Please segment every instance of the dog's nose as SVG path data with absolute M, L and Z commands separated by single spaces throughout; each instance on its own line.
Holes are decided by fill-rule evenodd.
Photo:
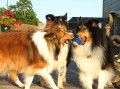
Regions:
M 76 34 L 74 38 L 78 38 L 79 36 Z

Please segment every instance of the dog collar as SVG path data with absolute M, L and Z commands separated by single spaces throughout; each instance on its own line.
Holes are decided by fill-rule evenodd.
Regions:
M 87 58 L 91 58 L 91 56 L 87 56 Z
M 55 57 L 54 60 L 58 61 L 58 57 Z

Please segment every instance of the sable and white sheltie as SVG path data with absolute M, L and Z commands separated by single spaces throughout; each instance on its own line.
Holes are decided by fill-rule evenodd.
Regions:
M 82 83 L 84 88 L 89 89 L 93 89 L 92 87 L 93 81 L 94 79 L 98 79 L 98 89 L 104 89 L 105 86 L 111 84 L 111 80 L 113 77 L 115 73 L 114 71 L 113 62 L 112 44 L 110 40 L 105 34 L 102 29 L 101 29 L 97 26 L 98 22 L 96 23 L 95 19 L 90 19 L 92 20 L 84 21 L 80 27 L 80 31 L 77 34 L 78 38 L 82 40 L 82 45 L 76 46 L 73 45 L 72 50 L 73 56 L 73 60 L 76 62 L 77 66 L 80 70 L 79 74 L 79 78 Z
M 62 44 L 64 44 L 67 40 L 72 39 L 74 37 L 66 32 L 65 32 L 58 29 L 50 32 L 49 33 L 45 32 L 35 31 L 37 32 L 12 32 L 0 33 L 0 72 L 1 76 L 3 76 L 7 75 L 20 87 L 25 87 L 25 89 L 29 89 L 31 84 L 34 77 L 34 75 L 38 75 L 42 77 L 50 86 L 53 89 L 58 89 L 58 88 L 55 84 L 50 74 L 49 74 L 53 69 L 54 62 L 53 64 L 54 57 L 60 49 Z M 24 76 L 24 80 L 25 84 L 21 83 L 18 78 L 18 74 L 22 72 Z
M 61 45 L 61 49 L 60 47 L 58 54 L 54 56 L 55 59 L 53 61 L 54 65 L 53 66 L 53 71 L 56 71 L 57 73 L 58 78 L 57 81 L 57 85 L 59 88 L 63 88 L 63 84 L 66 83 L 66 75 L 67 69 L 68 55 L 69 50 L 70 46 L 69 41 L 68 44 L 65 43 Z M 65 32 L 67 31 L 67 14 L 63 15 L 65 16 L 60 16 L 58 17 L 57 15 L 57 17 L 51 14 L 47 14 L 49 15 L 46 15 L 46 20 L 47 20 L 45 29 L 42 31 L 50 32 L 48 31 L 60 29 L 61 30 Z M 42 86 L 46 86 L 46 84 L 41 78 L 40 85 Z M 59 32 L 58 34 L 60 34 Z

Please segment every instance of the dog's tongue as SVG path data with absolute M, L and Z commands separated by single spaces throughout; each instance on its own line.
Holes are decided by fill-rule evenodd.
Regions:
M 86 41 L 86 37 L 84 37 L 80 40 L 82 40 L 82 44 L 84 45 Z
M 68 44 L 70 42 L 67 40 L 64 42 Z

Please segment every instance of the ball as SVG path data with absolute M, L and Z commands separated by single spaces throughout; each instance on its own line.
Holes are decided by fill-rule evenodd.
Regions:
M 73 42 L 75 42 L 80 45 L 81 43 L 82 45 L 82 41 L 80 39 L 76 38 L 75 39 L 74 37 Z

